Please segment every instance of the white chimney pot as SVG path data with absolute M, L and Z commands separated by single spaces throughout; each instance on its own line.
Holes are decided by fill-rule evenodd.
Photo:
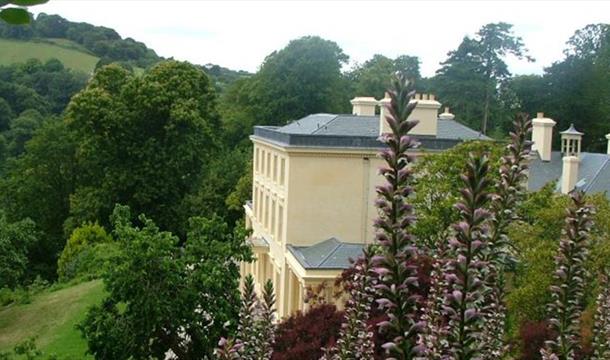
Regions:
M 579 165 L 580 159 L 576 156 L 566 156 L 562 158 L 563 162 L 562 174 L 561 183 L 561 193 L 566 194 L 574 190 L 575 186 L 578 181 Z
M 356 97 L 350 101 L 353 106 L 352 114 L 359 116 L 374 116 L 376 111 L 377 101 L 374 97 Z
M 541 160 L 544 161 L 550 161 L 551 159 L 553 128 L 556 123 L 553 119 L 543 117 L 545 113 L 539 112 L 536 118 L 532 120 L 533 125 L 532 134 L 532 150 L 537 150 Z

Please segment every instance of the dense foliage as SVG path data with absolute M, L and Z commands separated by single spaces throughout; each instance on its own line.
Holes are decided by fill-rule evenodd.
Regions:
M 518 76 L 509 80 L 507 84 L 507 92 L 514 93 L 520 106 L 526 111 L 533 113 L 537 111 L 542 111 L 557 121 L 556 128 L 565 129 L 572 123 L 587 135 L 583 138 L 583 150 L 590 151 L 605 151 L 606 143 L 604 135 L 608 133 L 607 121 L 610 92 L 608 66 L 610 62 L 610 26 L 606 24 L 590 24 L 576 31 L 572 37 L 568 40 L 564 59 L 557 61 L 547 68 L 542 76 Z M 556 138 L 554 144 L 558 145 L 560 139 Z
M 97 262 L 95 258 L 102 256 L 112 256 L 113 249 L 117 246 L 111 246 L 113 240 L 106 232 L 104 228 L 97 224 L 86 223 L 75 229 L 70 236 L 58 260 L 58 275 L 61 280 L 66 280 L 74 278 L 82 274 L 90 275 L 95 274 L 101 275 L 105 269 L 103 265 Z
M 35 229 L 34 223 L 28 219 L 13 223 L 9 221 L 4 213 L 0 211 L 0 289 L 6 287 L 13 288 L 21 284 L 27 275 L 32 275 L 28 268 L 30 253 L 31 249 L 35 246 L 39 236 Z
M 310 308 L 306 313 L 298 312 L 285 319 L 279 324 L 274 345 L 273 360 L 289 360 L 293 359 L 312 360 L 318 360 L 323 354 L 322 348 L 327 348 L 333 345 L 339 332 L 343 317 L 343 313 L 337 311 L 335 305 L 321 305 Z
M 98 359 L 163 358 L 169 350 L 178 359 L 195 359 L 211 357 L 218 340 L 236 327 L 235 319 L 239 308 L 239 262 L 249 260 L 249 249 L 244 243 L 245 234 L 241 231 L 231 232 L 228 226 L 216 217 L 209 219 L 195 217 L 190 219 L 186 241 L 182 247 L 179 238 L 168 232 L 161 231 L 151 220 L 143 216 L 138 217 L 139 225 L 134 225 L 128 207 L 117 206 L 112 215 L 113 235 L 120 244 L 121 253 L 115 264 L 104 277 L 106 288 L 109 294 L 101 306 L 93 307 L 81 325 L 81 329 L 89 344 L 89 350 Z

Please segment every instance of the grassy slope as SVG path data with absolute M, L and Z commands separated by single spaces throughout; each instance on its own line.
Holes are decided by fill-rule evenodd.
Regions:
M 75 327 L 84 317 L 89 306 L 99 303 L 104 293 L 103 284 L 99 279 L 52 292 L 46 291 L 35 296 L 30 304 L 22 305 L 10 305 L 4 308 L 0 308 L 0 351 L 9 351 L 17 344 L 33 336 L 37 336 L 36 345 L 46 354 L 55 354 L 63 358 L 87 359 L 84 354 L 86 347 L 85 340 L 81 338 L 80 333 Z
M 27 41 L 19 41 L 4 39 L 0 39 L 0 65 L 6 65 L 17 62 L 23 62 L 31 58 L 36 58 L 44 62 L 52 58 L 56 58 L 62 62 L 66 67 L 89 74 L 93 72 L 95 66 L 99 59 L 95 56 L 88 53 L 79 45 L 68 40 L 62 39 L 46 39 L 42 41 L 37 40 Z

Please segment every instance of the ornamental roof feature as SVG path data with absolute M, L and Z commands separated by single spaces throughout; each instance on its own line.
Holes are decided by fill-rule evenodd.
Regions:
M 585 134 L 579 131 L 575 129 L 573 122 L 568 129 L 564 131 L 560 132 L 560 134 L 565 135 L 570 135 L 581 136 Z

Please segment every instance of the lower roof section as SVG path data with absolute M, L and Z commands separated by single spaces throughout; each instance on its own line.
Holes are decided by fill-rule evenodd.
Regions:
M 304 270 L 328 270 L 333 269 L 340 270 L 350 268 L 352 260 L 356 260 L 362 253 L 365 244 L 345 243 L 333 237 L 311 246 L 295 246 L 288 244 L 287 247 L 290 252 L 299 263 Z

